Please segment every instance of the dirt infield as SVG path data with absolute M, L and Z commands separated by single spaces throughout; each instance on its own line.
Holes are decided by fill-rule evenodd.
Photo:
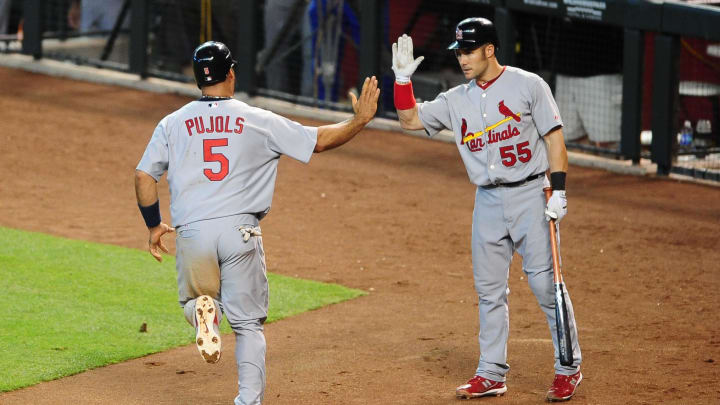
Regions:
M 455 404 L 454 388 L 472 376 L 477 362 L 477 297 L 473 289 L 469 242 L 474 193 L 454 145 L 368 129 L 343 148 L 314 156 L 308 166 L 282 158 L 273 208 L 262 224 L 269 270 L 281 274 L 337 283 L 371 292 L 368 296 L 267 325 L 268 365 L 266 404 Z M 583 404 L 717 404 L 720 398 L 720 189 L 665 180 L 617 175 L 571 166 L 568 181 L 569 213 L 563 223 L 562 241 L 565 278 L 574 302 L 584 360 L 584 380 L 572 403 Z M 143 249 L 147 234 L 134 202 L 133 171 L 158 120 L 186 102 L 186 98 L 69 81 L 0 68 L 1 153 L 0 225 Z M 232 354 L 216 365 L 204 364 L 192 345 L 0 395 L 0 404 L 230 404 L 236 392 L 236 373 Z M 544 318 L 527 284 L 517 257 L 510 271 L 510 325 L 508 392 L 505 396 L 474 401 L 491 404 L 540 404 L 553 377 L 552 345 Z M 167 184 L 161 182 L 163 217 L 169 217 Z M 226 338 L 225 350 L 231 353 L 232 339 Z

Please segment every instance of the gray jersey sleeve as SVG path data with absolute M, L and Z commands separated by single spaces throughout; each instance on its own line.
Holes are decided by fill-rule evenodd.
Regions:
M 150 175 L 157 181 L 168 169 L 169 156 L 168 137 L 166 129 L 168 118 L 166 117 L 158 124 L 136 169 L 144 172 Z
M 311 157 L 317 142 L 317 128 L 304 126 L 296 122 L 276 114 L 268 112 L 267 123 L 267 127 L 265 128 L 268 132 L 267 145 L 270 150 L 276 153 L 286 155 L 301 162 L 308 163 Z
M 418 105 L 418 115 L 428 135 L 432 137 L 433 136 L 444 129 L 448 129 L 452 130 L 451 116 L 447 98 L 445 93 L 442 93 L 437 96 L 435 100 L 428 102 L 424 102 Z
M 537 79 L 531 89 L 533 93 L 531 108 L 532 117 L 539 134 L 544 137 L 551 130 L 556 127 L 563 125 L 558 108 L 548 84 L 540 78 Z

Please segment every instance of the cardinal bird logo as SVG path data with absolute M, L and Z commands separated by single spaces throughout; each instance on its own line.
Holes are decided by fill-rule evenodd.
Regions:
M 516 122 L 520 122 L 521 121 L 519 115 L 518 115 L 514 113 L 505 105 L 504 104 L 504 100 L 501 100 L 498 105 L 499 111 L 502 114 L 506 117 L 512 117 Z
M 468 149 L 472 152 L 476 152 L 482 150 L 486 143 L 480 137 L 485 131 L 480 131 L 476 133 L 471 132 L 467 133 L 468 125 L 466 119 L 462 117 L 461 128 L 461 145 L 467 145 Z

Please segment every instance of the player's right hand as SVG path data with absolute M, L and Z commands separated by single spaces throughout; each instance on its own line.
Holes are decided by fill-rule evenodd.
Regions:
M 165 233 L 171 233 L 176 230 L 164 223 L 160 223 L 159 225 L 149 229 L 149 233 L 148 248 L 150 253 L 157 261 L 162 262 L 162 258 L 161 253 L 158 251 L 161 250 L 166 253 L 170 253 L 164 245 L 161 238 Z
M 554 219 L 558 224 L 567 213 L 567 199 L 565 190 L 554 190 L 550 198 L 547 203 L 545 213 L 545 217 L 547 221 Z
M 395 74 L 397 82 L 403 84 L 409 82 L 411 76 L 415 71 L 420 63 L 424 60 L 424 55 L 414 59 L 413 55 L 413 47 L 412 38 L 406 34 L 404 34 L 400 37 L 399 37 L 397 42 L 392 44 L 392 61 L 393 59 L 392 69 Z

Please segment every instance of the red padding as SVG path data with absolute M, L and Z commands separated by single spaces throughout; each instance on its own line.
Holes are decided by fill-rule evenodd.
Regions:
M 397 110 L 405 110 L 412 109 L 416 104 L 415 98 L 414 96 L 412 82 L 408 82 L 407 84 L 400 84 L 396 82 L 394 84 L 394 103 Z

